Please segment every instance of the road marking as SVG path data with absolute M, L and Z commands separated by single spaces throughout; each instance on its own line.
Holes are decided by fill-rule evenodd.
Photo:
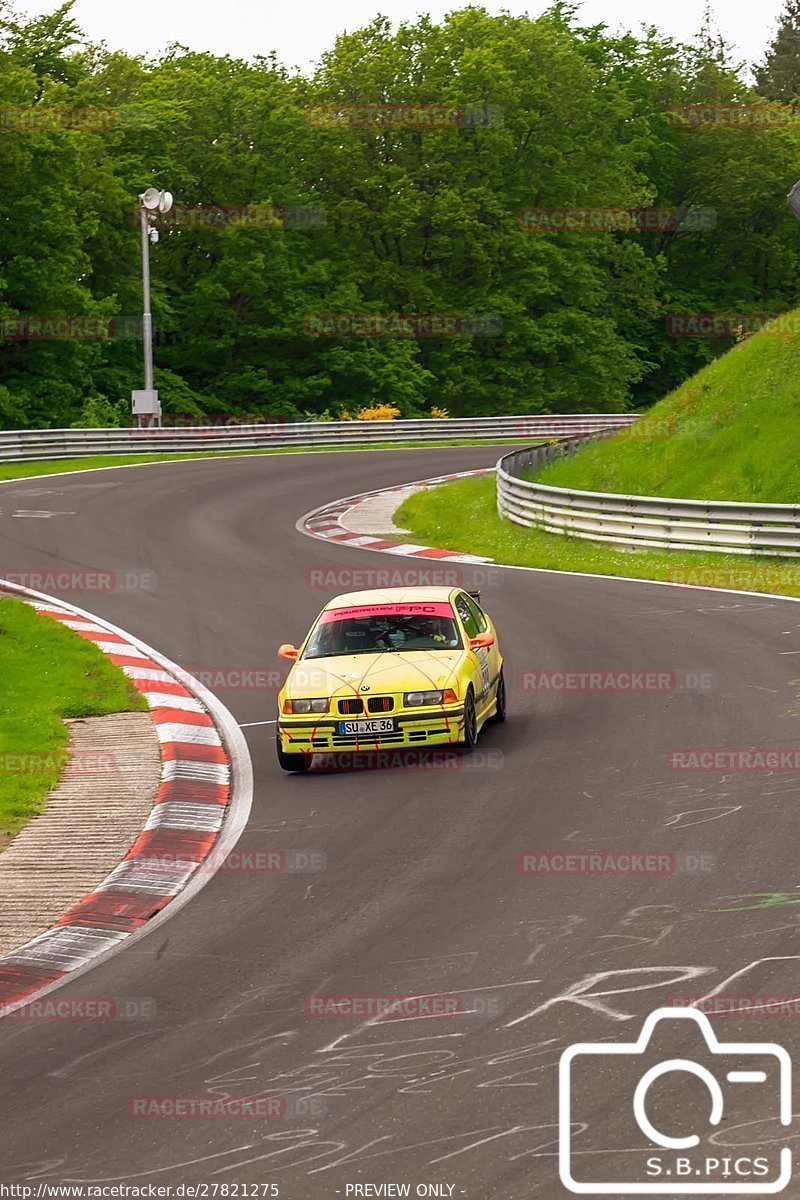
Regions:
M 240 728 L 246 728 L 266 725 L 278 723 L 276 719 L 270 720 L 255 722 L 240 724 Z
M 38 496 L 54 494 L 53 495 L 63 494 L 63 492 L 52 488 L 28 488 L 30 489 L 20 490 L 17 492 L 17 496 Z
M 12 515 L 16 518 L 37 518 L 48 519 L 60 515 L 77 515 L 72 511 L 65 511 L 53 512 L 45 510 L 17 510 Z

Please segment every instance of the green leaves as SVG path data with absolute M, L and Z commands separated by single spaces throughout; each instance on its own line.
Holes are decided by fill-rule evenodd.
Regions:
M 707 31 L 697 47 L 680 46 L 647 29 L 640 37 L 578 26 L 571 5 L 561 3 L 537 19 L 468 7 L 436 24 L 424 17 L 395 29 L 384 17 L 339 38 L 311 79 L 290 74 L 269 55 L 245 62 L 174 47 L 156 62 L 82 44 L 68 5 L 28 22 L 0 20 L 0 109 L 103 111 L 110 117 L 104 129 L 42 127 L 0 130 L 0 173 L 16 185 L 0 221 L 0 315 L 138 314 L 142 305 L 138 231 L 131 217 L 140 191 L 152 184 L 172 190 L 177 210 L 150 253 L 157 381 L 167 412 L 298 415 L 387 400 L 409 416 L 438 405 L 458 413 L 614 410 L 660 395 L 724 346 L 666 337 L 662 317 L 673 311 L 786 308 L 794 296 L 800 241 L 781 200 L 797 168 L 796 130 L 677 129 L 666 116 L 670 104 L 745 102 L 753 96 Z M 141 340 L 0 343 L 0 425 L 63 425 L 122 417 L 131 388 L 141 386 Z M 520 227 L 523 208 L 632 207 L 650 204 L 711 206 L 719 217 L 714 231 L 627 233 Z M 455 336 L 309 335 L 309 322 L 319 313 L 373 318 L 396 313 L 453 318 Z M 225 217 L 249 206 L 286 213 L 286 221 L 238 222 Z

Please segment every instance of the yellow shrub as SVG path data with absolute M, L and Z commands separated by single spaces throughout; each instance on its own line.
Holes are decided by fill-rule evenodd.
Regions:
M 446 409 L 436 406 L 432 406 L 431 411 L 431 416 L 435 418 L 445 419 L 449 419 L 450 414 Z
M 375 421 L 392 420 L 400 415 L 400 410 L 389 403 L 382 403 L 363 407 L 356 412 L 354 416 L 348 411 L 343 410 L 340 415 L 341 420 L 350 420 Z

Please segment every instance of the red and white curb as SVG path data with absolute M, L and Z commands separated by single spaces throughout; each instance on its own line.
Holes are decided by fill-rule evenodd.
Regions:
M 139 640 L 94 615 L 63 602 L 0 579 L 0 594 L 14 595 L 32 604 L 41 614 L 60 622 L 93 643 L 126 673 L 147 701 L 158 738 L 161 758 L 161 779 L 152 813 L 122 862 L 90 893 L 65 912 L 54 927 L 0 959 L 0 1017 L 51 990 L 77 971 L 84 970 L 134 936 L 150 932 L 167 906 L 171 915 L 213 876 L 214 869 L 197 870 L 213 853 L 217 866 L 235 844 L 246 823 L 252 799 L 252 767 L 244 736 L 224 705 L 188 673 Z
M 358 494 L 331 502 L 310 511 L 300 518 L 296 526 L 302 533 L 328 542 L 407 557 L 476 564 L 493 562 L 490 558 L 416 544 L 396 539 L 378 538 L 372 535 L 360 534 L 345 527 L 341 520 L 366 501 L 390 496 L 394 493 L 407 494 L 410 489 L 422 489 L 458 479 L 494 473 L 494 468 L 482 468 L 475 470 L 454 473 Z

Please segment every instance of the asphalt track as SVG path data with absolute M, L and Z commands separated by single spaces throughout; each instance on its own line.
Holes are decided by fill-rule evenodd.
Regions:
M 239 849 L 303 849 L 324 853 L 326 870 L 300 874 L 226 869 L 159 930 L 66 986 L 58 995 L 150 998 L 156 1010 L 148 1019 L 103 1024 L 0 1020 L 0 1183 L 278 1184 L 281 1197 L 334 1197 L 355 1184 L 437 1184 L 475 1200 L 565 1197 L 556 1162 L 557 1057 L 572 1041 L 633 1041 L 647 1013 L 678 995 L 799 995 L 798 773 L 680 772 L 666 766 L 669 750 L 687 748 L 797 745 L 800 607 L 784 601 L 608 580 L 499 569 L 482 580 L 484 599 L 502 634 L 509 688 L 509 723 L 484 731 L 475 761 L 442 768 L 312 772 L 308 777 L 284 777 L 275 763 L 273 725 L 246 729 L 257 780 L 253 812 Z M 298 515 L 339 495 L 495 462 L 498 449 L 466 448 L 211 460 L 21 482 L 0 488 L 0 573 L 61 568 L 152 572 L 152 588 L 63 595 L 120 625 L 192 670 L 278 669 L 277 644 L 298 638 L 332 592 L 307 586 L 314 568 L 414 571 L 414 561 L 326 545 L 295 530 Z M 605 1067 L 586 1078 L 579 1102 L 589 1127 L 576 1135 L 577 1169 L 616 1181 L 643 1142 Z M 712 690 L 538 694 L 518 687 L 521 672 L 565 668 L 707 671 Z M 310 1110 L 274 1120 L 132 1118 L 130 1098 L 264 1094 L 304 1099 Z M 525 875 L 518 866 L 522 853 L 593 849 L 689 855 L 689 871 L 636 875 Z M 461 1016 L 373 1022 L 305 1015 L 308 995 L 443 995 L 467 998 Z M 706 1148 L 714 1155 L 753 1155 L 786 1143 L 771 1094 L 739 1086 L 734 1105 Z M 696 1079 L 672 1080 L 649 1111 L 670 1114 L 673 1134 L 707 1130 L 708 1095 Z M 715 1020 L 719 1037 L 800 1045 L 800 1020 L 762 1018 Z M 274 718 L 274 690 L 255 688 L 218 692 L 242 724 Z M 47 519 L 13 517 L 21 509 L 58 513 Z

